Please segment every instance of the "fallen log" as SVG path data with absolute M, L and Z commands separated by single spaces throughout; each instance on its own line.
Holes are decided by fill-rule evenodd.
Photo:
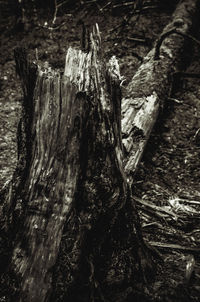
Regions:
M 172 20 L 164 29 L 162 33 L 155 43 L 154 47 L 147 55 L 144 59 L 142 64 L 133 77 L 127 88 L 126 94 L 122 101 L 122 140 L 125 152 L 124 167 L 125 173 L 128 177 L 130 184 L 132 181 L 132 177 L 136 170 L 143 154 L 147 142 L 158 115 L 159 111 L 163 106 L 164 101 L 169 97 L 174 73 L 181 70 L 181 66 L 183 66 L 184 52 L 187 51 L 187 45 L 193 41 L 198 42 L 191 36 L 198 19 L 199 1 L 197 0 L 192 1 L 188 0 L 182 0 L 178 5 L 172 16 Z

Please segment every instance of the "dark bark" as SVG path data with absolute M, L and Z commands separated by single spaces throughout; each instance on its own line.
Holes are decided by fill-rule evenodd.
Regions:
M 87 53 L 70 48 L 67 53 L 64 75 L 46 66 L 39 66 L 28 63 L 24 50 L 17 49 L 15 53 L 16 61 L 16 69 L 22 81 L 24 94 L 22 119 L 19 124 L 18 137 L 18 165 L 11 183 L 2 195 L 5 199 L 3 207 L 6 219 L 5 225 L 8 233 L 12 233 L 13 249 L 6 277 L 11 295 L 10 301 L 47 301 L 52 293 L 52 301 L 94 301 L 103 301 L 103 294 L 112 301 L 120 301 L 123 286 L 133 285 L 134 280 L 146 279 L 145 270 L 146 266 L 151 267 L 151 261 L 141 262 L 148 252 L 143 242 L 136 210 L 131 197 L 131 192 L 123 170 L 123 159 L 121 133 L 121 105 L 120 78 L 117 61 L 113 57 L 106 66 L 101 56 L 99 31 L 97 26 L 91 36 L 91 51 Z M 110 288 L 121 288 L 117 299 L 115 295 L 109 298 Z M 61 243 L 61 248 L 57 264 L 55 265 Z M 122 295 L 130 295 L 130 290 Z M 52 272 L 54 285 L 52 291 Z

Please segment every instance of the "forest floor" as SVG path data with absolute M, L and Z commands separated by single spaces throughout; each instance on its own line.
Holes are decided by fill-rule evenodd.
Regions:
M 199 301 L 200 293 L 200 218 L 199 214 L 200 206 L 200 79 L 184 78 L 177 87 L 170 99 L 165 100 L 165 106 L 160 115 L 147 145 L 146 150 L 135 177 L 134 194 L 140 215 L 145 241 L 150 244 L 159 252 L 163 262 L 159 265 L 156 280 L 149 288 L 150 294 L 156 301 Z M 111 11 L 88 4 L 76 10 L 70 10 L 57 17 L 54 30 L 50 29 L 53 16 L 46 16 L 42 13 L 33 27 L 29 22 L 23 29 L 14 27 L 15 18 L 11 16 L 1 20 L 0 28 L 3 32 L 1 40 L 1 52 L 0 63 L 1 67 L 0 84 L 0 189 L 11 179 L 17 160 L 17 142 L 16 133 L 21 110 L 22 91 L 19 80 L 16 75 L 13 50 L 17 46 L 26 46 L 32 60 L 37 58 L 42 61 L 48 61 L 53 67 L 64 68 L 66 50 L 69 46 L 80 47 L 81 31 L 81 26 L 77 24 L 80 19 L 85 21 L 86 26 L 90 29 L 93 24 L 98 23 L 102 37 L 102 46 L 106 59 L 114 55 L 119 59 L 121 73 L 125 78 L 123 92 L 125 96 L 127 85 L 140 64 L 142 59 L 148 52 L 165 25 L 169 22 L 172 11 L 156 7 L 145 10 L 139 16 L 133 15 L 128 24 L 123 22 L 123 18 L 130 12 L 130 8 Z M 191 61 L 187 71 L 191 72 L 200 73 L 200 50 L 194 47 L 191 57 Z

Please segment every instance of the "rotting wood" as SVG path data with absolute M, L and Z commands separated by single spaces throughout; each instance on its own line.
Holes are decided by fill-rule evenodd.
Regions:
M 172 82 L 173 74 L 180 69 L 185 48 L 193 28 L 195 22 L 197 22 L 199 1 L 182 0 L 172 16 L 172 21 L 165 27 L 161 36 L 156 42 L 154 47 L 147 55 L 144 59 L 142 64 L 133 77 L 127 88 L 126 94 L 122 101 L 122 140 L 126 156 L 124 162 L 125 172 L 130 182 L 132 182 L 132 176 L 135 172 L 140 161 L 152 129 L 156 121 L 160 107 L 162 107 L 165 99 L 170 98 L 170 89 Z M 175 33 L 162 39 L 164 34 L 171 31 Z M 179 31 L 180 35 L 176 35 L 176 31 Z M 159 48 L 159 60 L 157 54 Z
M 29 165 L 26 177 L 22 186 L 23 193 L 18 196 L 16 201 L 18 208 L 20 208 L 19 197 L 21 197 L 21 206 L 20 213 L 24 220 L 19 229 L 15 243 L 11 264 L 11 269 L 20 284 L 19 292 L 16 301 L 44 301 L 47 293 L 51 287 L 51 270 L 55 263 L 59 247 L 65 220 L 71 209 L 80 171 L 80 150 L 83 137 L 83 129 L 88 117 L 89 104 L 85 96 L 72 80 L 65 76 L 61 77 L 60 73 L 51 69 L 50 67 L 43 67 L 37 66 L 36 83 L 32 103 L 32 107 L 31 120 L 23 121 L 24 123 L 28 122 L 32 126 L 23 134 L 31 137 L 29 149 L 31 153 L 28 158 L 25 166 Z M 21 74 L 23 82 L 27 80 L 28 68 L 23 75 Z M 74 66 L 72 73 L 77 73 L 78 66 Z M 90 62 L 86 58 L 85 65 L 86 70 Z M 19 150 L 22 157 L 26 148 L 24 145 L 23 150 Z M 11 203 L 11 208 L 14 216 L 16 211 Z M 76 55 L 76 59 L 80 61 L 81 53 Z M 24 83 L 24 91 L 27 87 L 27 83 Z M 79 85 L 84 85 L 80 78 Z M 20 71 L 24 68 L 20 65 Z M 26 110 L 28 104 L 24 104 Z M 81 67 L 78 72 L 81 74 Z
M 22 79 L 24 94 L 22 119 L 19 124 L 18 139 L 18 165 L 5 199 L 4 210 L 7 217 L 7 227 L 9 234 L 12 233 L 13 249 L 7 274 L 5 278 L 10 290 L 11 301 L 30 302 L 47 301 L 52 294 L 52 302 L 56 295 L 65 295 L 69 301 L 78 301 L 79 289 L 86 301 L 94 301 L 96 296 L 102 296 L 99 283 L 106 283 L 106 289 L 116 287 L 116 297 L 114 295 L 111 301 L 117 301 L 117 297 L 124 294 L 117 291 L 119 284 L 133 282 L 133 276 L 140 281 L 147 279 L 145 271 L 148 266 L 148 274 L 153 268 L 151 256 L 142 239 L 138 217 L 123 168 L 123 159 L 121 129 L 121 99 L 119 65 L 114 56 L 106 66 L 101 57 L 100 46 L 101 42 L 97 26 L 90 37 L 91 51 L 87 53 L 70 48 L 68 49 L 64 74 L 51 69 L 46 63 L 42 66 L 29 65 L 25 53 L 21 49 L 16 52 L 17 71 Z M 62 278 L 61 289 L 58 281 Z M 120 234 L 123 229 L 124 234 L 122 239 Z M 102 263 L 102 267 L 98 267 L 97 263 Z M 60 244 L 64 248 L 59 251 Z M 129 260 L 125 262 L 124 257 Z

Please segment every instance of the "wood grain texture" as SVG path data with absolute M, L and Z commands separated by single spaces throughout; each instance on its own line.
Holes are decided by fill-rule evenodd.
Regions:
M 186 45 L 192 42 L 189 36 L 192 33 L 198 19 L 198 11 L 199 1 L 182 0 L 178 5 L 172 16 L 172 20 L 164 29 L 161 35 L 157 40 L 153 49 L 147 54 L 138 70 L 136 72 L 128 86 L 126 94 L 122 101 L 122 139 L 126 155 L 124 160 L 125 172 L 131 182 L 132 176 L 135 172 L 140 161 L 152 129 L 156 121 L 160 108 L 162 108 L 165 100 L 169 97 L 174 73 L 180 70 L 184 64 L 184 59 L 183 55 L 186 50 Z M 182 33 L 182 35 L 174 33 L 173 30 Z M 155 53 L 159 52 L 159 56 L 155 58 Z M 167 35 L 165 34 L 172 31 L 172 34 Z M 162 38 L 166 35 L 166 39 Z

